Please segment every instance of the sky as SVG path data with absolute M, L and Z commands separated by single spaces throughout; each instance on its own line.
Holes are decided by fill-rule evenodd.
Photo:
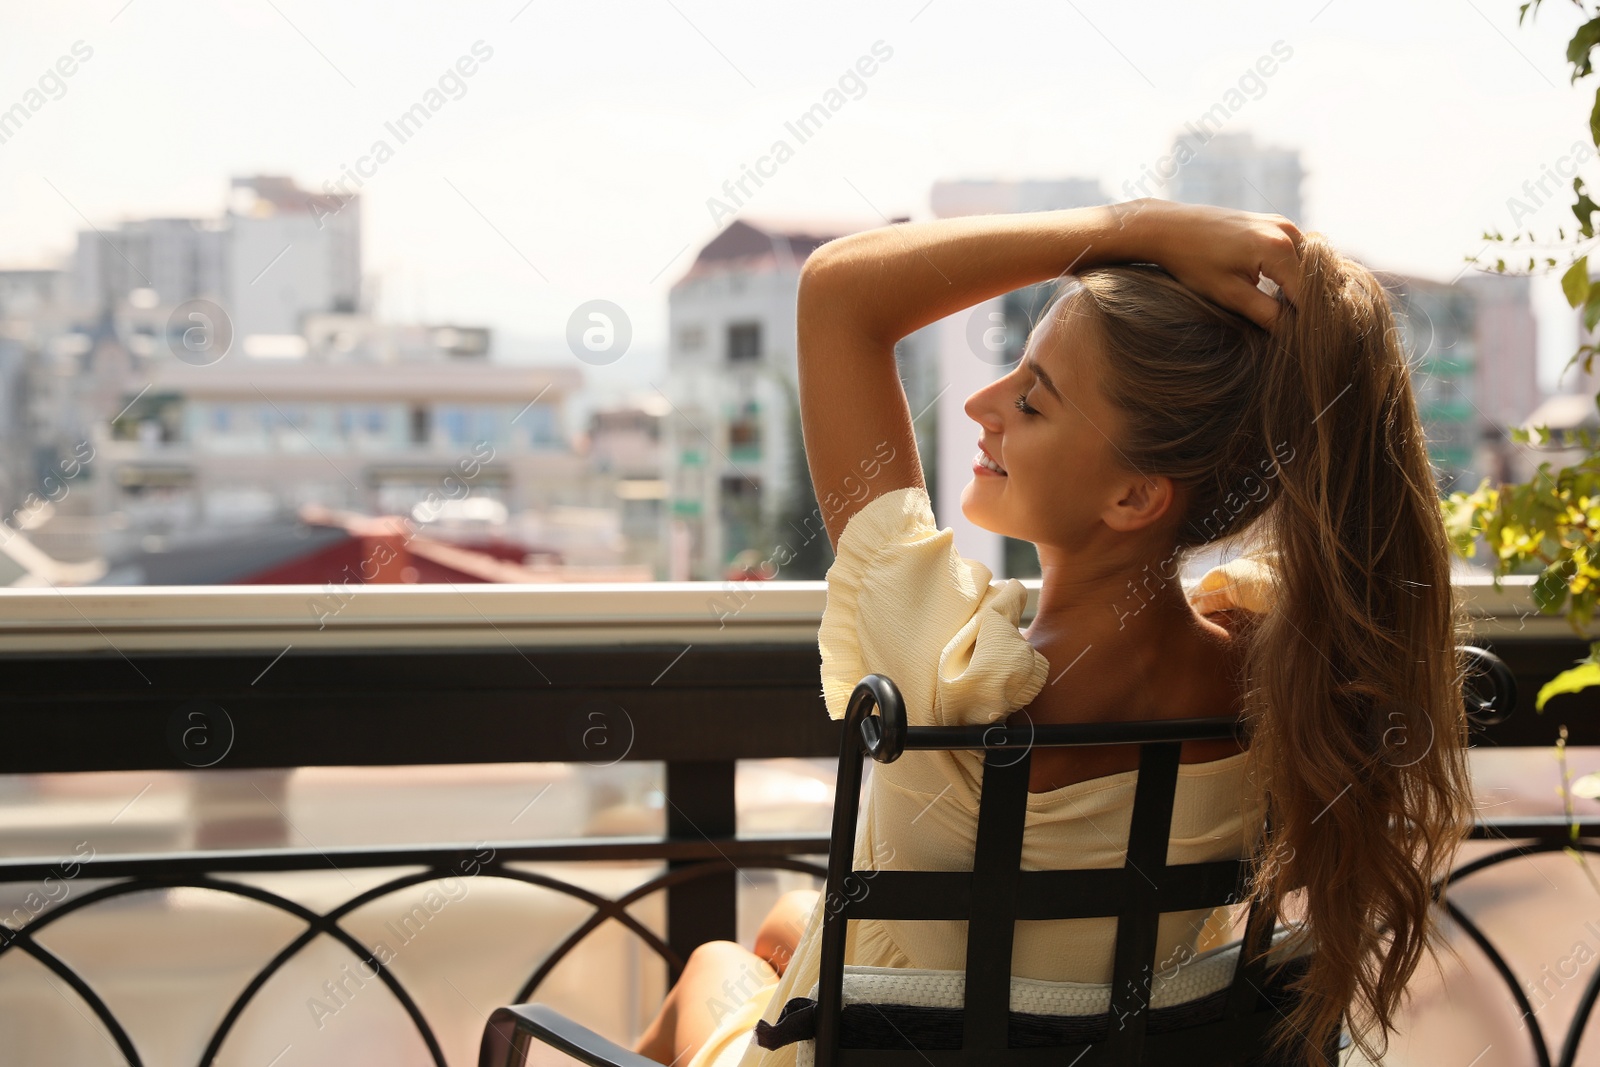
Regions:
M 63 57 L 90 52 L 0 151 L 0 268 L 61 262 L 86 224 L 105 229 L 128 217 L 220 215 L 232 175 L 284 173 L 310 189 L 355 188 L 363 195 L 364 265 L 383 318 L 490 324 L 502 357 L 577 364 L 561 339 L 577 306 L 601 298 L 623 307 L 634 328 L 629 353 L 607 368 L 582 367 L 602 385 L 652 390 L 664 362 L 668 289 L 727 220 L 711 202 L 786 133 L 786 127 L 871 55 L 875 72 L 848 85 L 847 102 L 743 203 L 750 215 L 841 220 L 865 229 L 897 216 L 929 219 L 928 190 L 936 179 L 1096 177 L 1112 198 L 1170 148 L 1174 133 L 1213 106 L 1273 46 L 1292 53 L 1226 127 L 1299 152 L 1307 173 L 1302 224 L 1371 266 L 1445 281 L 1457 277 L 1489 228 L 1513 232 L 1512 196 L 1534 210 L 1521 221 L 1548 238 L 1571 224 L 1570 189 L 1533 201 L 1522 187 L 1588 144 L 1584 175 L 1600 180 L 1586 132 L 1594 80 L 1571 86 L 1564 47 L 1582 13 L 1554 0 L 1519 27 L 1516 0 L 1396 4 L 1355 0 L 1261 3 L 955 0 L 738 4 L 705 0 L 414 2 L 278 0 L 60 0 L 46 5 L 0 0 L 0 111 L 23 99 Z M 1534 283 L 1541 320 L 1541 379 L 1548 387 L 1575 343 L 1571 318 L 1552 275 Z M 445 98 L 426 124 L 402 142 L 386 127 L 433 90 Z

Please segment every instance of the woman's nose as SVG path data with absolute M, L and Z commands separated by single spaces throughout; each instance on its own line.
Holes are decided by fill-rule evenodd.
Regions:
M 1001 427 L 997 406 L 992 399 L 998 392 L 998 382 L 970 395 L 965 402 L 964 409 L 968 417 L 988 429 L 998 431 Z

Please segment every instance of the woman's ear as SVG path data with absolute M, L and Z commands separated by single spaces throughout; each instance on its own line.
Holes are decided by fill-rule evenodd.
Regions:
M 1150 476 L 1134 474 L 1120 486 L 1116 500 L 1102 512 L 1102 519 L 1109 528 L 1123 532 L 1133 532 L 1155 524 L 1174 511 L 1179 490 L 1170 477 L 1158 475 Z

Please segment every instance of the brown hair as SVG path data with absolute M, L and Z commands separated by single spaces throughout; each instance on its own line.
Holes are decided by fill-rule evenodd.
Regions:
M 1250 788 L 1273 828 L 1255 856 L 1249 895 L 1278 912 L 1287 894 L 1304 889 L 1304 918 L 1316 950 L 1298 1002 L 1272 1036 L 1279 1053 L 1297 1044 L 1311 1063 L 1345 1016 L 1359 1048 L 1376 1061 L 1386 1048 L 1405 986 L 1423 957 L 1441 944 L 1432 909 L 1432 882 L 1445 876 L 1473 812 L 1457 646 L 1465 641 L 1465 621 L 1452 590 L 1448 541 L 1404 352 L 1387 293 L 1371 272 L 1312 233 L 1304 235 L 1298 308 L 1279 295 L 1279 320 L 1270 331 L 1201 297 L 1154 265 L 1098 266 L 1074 277 L 1083 290 L 1059 302 L 1064 312 L 1086 311 L 1104 349 L 1102 389 L 1124 416 L 1123 460 L 1136 471 L 1166 475 L 1186 489 L 1188 506 L 1175 527 L 1176 553 L 1245 535 L 1274 566 L 1272 607 L 1243 631 Z

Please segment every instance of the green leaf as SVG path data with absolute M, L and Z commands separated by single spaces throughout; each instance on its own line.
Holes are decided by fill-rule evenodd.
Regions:
M 1558 695 L 1578 692 L 1600 684 L 1600 664 L 1586 662 L 1562 672 L 1541 688 L 1536 699 L 1536 711 L 1542 713 L 1548 700 Z
M 1600 40 L 1600 19 L 1593 19 L 1578 28 L 1569 42 L 1566 55 L 1568 62 L 1574 65 L 1573 81 L 1580 77 L 1588 75 L 1592 70 L 1590 52 Z
M 1582 306 L 1587 300 L 1590 289 L 1590 280 L 1586 255 L 1575 260 L 1561 278 L 1561 285 L 1570 307 L 1576 308 Z
M 1545 569 L 1532 585 L 1531 592 L 1536 605 L 1542 613 L 1551 614 L 1559 610 L 1568 595 L 1568 581 L 1575 568 L 1571 560 L 1560 560 Z
M 1583 320 L 1587 329 L 1593 331 L 1600 320 L 1600 286 L 1592 286 L 1587 295 L 1587 302 L 1583 311 Z
M 1594 237 L 1592 219 L 1593 213 L 1600 208 L 1585 192 L 1582 176 L 1574 177 L 1573 186 L 1577 199 L 1572 206 L 1572 211 L 1580 224 L 1579 231 L 1583 237 Z

